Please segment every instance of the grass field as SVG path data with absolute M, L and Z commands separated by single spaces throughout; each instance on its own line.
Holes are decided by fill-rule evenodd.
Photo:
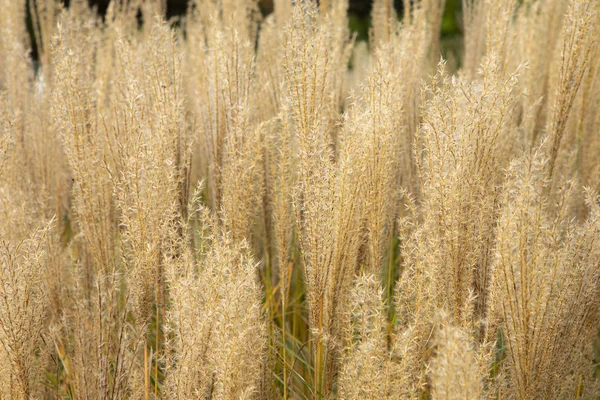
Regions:
M 114 0 L 102 17 L 83 0 L 72 0 L 67 10 L 59 0 L 0 0 L 0 400 L 57 399 L 314 399 L 552 400 L 600 398 L 598 335 L 600 313 L 600 3 L 596 0 L 464 0 L 456 22 L 464 36 L 450 45 L 439 38 L 445 30 L 445 0 L 404 1 L 404 13 L 398 16 L 391 0 L 374 0 L 368 41 L 356 41 L 349 27 L 347 0 L 298 1 L 274 0 L 274 12 L 263 17 L 255 0 L 194 0 L 186 16 L 165 21 L 165 0 Z

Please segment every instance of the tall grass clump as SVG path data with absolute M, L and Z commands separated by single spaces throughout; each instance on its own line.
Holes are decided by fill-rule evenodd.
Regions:
M 599 253 L 597 248 L 598 220 L 597 194 L 586 192 L 589 216 L 580 223 L 575 223 L 567 214 L 571 206 L 574 187 L 573 182 L 566 182 L 559 188 L 556 203 L 543 201 L 543 193 L 551 183 L 547 175 L 548 161 L 538 151 L 513 162 L 509 170 L 498 223 L 497 243 L 493 292 L 506 343 L 507 359 L 503 366 L 508 372 L 516 398 L 559 398 L 576 394 L 581 397 L 588 389 L 584 382 L 593 382 L 590 346 L 596 336 L 599 314 L 595 300 L 598 295 Z
M 348 0 L 274 1 L 272 14 L 264 15 L 257 0 L 192 0 L 185 16 L 167 19 L 168 2 L 161 0 L 112 0 L 102 16 L 85 0 L 0 0 L 0 399 L 422 399 L 599 399 L 598 332 L 600 325 L 600 94 L 600 4 L 589 0 L 463 1 L 459 17 L 462 33 L 456 59 L 440 57 L 451 52 L 441 31 L 448 11 L 444 0 L 403 1 L 402 11 L 390 0 L 373 1 L 369 43 L 359 42 L 349 29 Z

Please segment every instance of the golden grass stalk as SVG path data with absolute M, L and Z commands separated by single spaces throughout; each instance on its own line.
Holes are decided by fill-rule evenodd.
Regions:
M 502 334 L 506 341 L 508 354 L 505 364 L 511 380 L 510 396 L 517 399 L 575 397 L 583 394 L 579 388 L 582 378 L 587 390 L 593 389 L 591 344 L 597 332 L 599 317 L 597 300 L 599 285 L 599 255 L 597 242 L 599 214 L 596 194 L 588 193 L 589 218 L 581 223 L 574 222 L 568 215 L 573 186 L 572 182 L 565 184 L 558 193 L 556 199 L 548 199 L 546 190 L 549 183 L 546 173 L 548 161 L 539 150 L 512 163 L 502 201 L 502 211 L 499 216 L 492 291 L 494 308 L 501 318 Z
M 564 22 L 561 45 L 559 75 L 551 113 L 546 130 L 552 141 L 548 167 L 548 174 L 552 179 L 559 151 L 569 115 L 588 66 L 590 55 L 594 40 L 591 33 L 594 16 L 591 2 L 574 0 L 569 2 L 569 9 Z
M 0 380 L 0 386 L 3 393 L 7 398 L 24 400 L 41 396 L 41 385 L 40 378 L 43 368 L 40 352 L 48 307 L 47 299 L 48 291 L 44 274 L 44 266 L 46 262 L 48 231 L 53 227 L 51 223 L 33 231 L 27 238 L 15 239 L 8 230 L 9 226 L 3 226 L 0 235 L 0 341 L 4 372 Z
M 204 226 L 201 232 L 203 247 L 197 263 L 190 251 L 184 251 L 168 265 L 167 272 L 171 303 L 167 317 L 167 322 L 173 342 L 165 391 L 168 398 L 185 399 L 198 396 L 220 399 L 243 398 L 247 399 L 262 398 L 259 390 L 264 356 L 266 349 L 266 327 L 262 319 L 260 288 L 256 279 L 256 264 L 245 242 L 236 242 L 219 226 L 220 222 L 205 210 L 201 210 Z
M 351 306 L 347 309 L 349 321 L 347 326 L 346 335 L 347 344 L 344 350 L 338 383 L 339 387 L 338 398 L 346 400 L 371 399 L 384 399 L 393 398 L 393 394 L 400 392 L 399 388 L 393 386 L 390 374 L 392 363 L 388 352 L 386 338 L 386 316 L 383 301 L 383 292 L 379 283 L 377 276 L 372 274 L 362 275 L 354 283 L 349 299 Z
M 432 387 L 431 398 L 435 400 L 479 400 L 483 398 L 483 385 L 476 359 L 475 351 L 469 334 L 458 328 L 446 325 L 443 321 L 436 336 L 437 348 L 431 367 L 432 371 Z

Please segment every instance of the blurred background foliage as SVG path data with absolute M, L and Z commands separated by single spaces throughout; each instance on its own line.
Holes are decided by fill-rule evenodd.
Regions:
M 446 0 L 446 5 L 441 28 L 441 55 L 450 61 L 451 65 L 459 62 L 460 56 L 459 51 L 461 47 L 462 33 L 462 28 L 460 19 L 461 13 L 461 0 Z M 371 23 L 370 13 L 371 15 L 372 0 L 349 0 L 349 27 L 357 36 L 357 41 L 368 41 L 368 36 Z M 184 14 L 188 8 L 189 0 L 167 0 L 167 10 L 168 18 L 176 18 Z M 110 0 L 89 0 L 90 5 L 98 8 L 98 12 L 103 16 L 106 11 Z M 269 15 L 273 10 L 273 0 L 259 0 L 259 4 L 263 15 Z M 403 13 L 403 0 L 395 0 L 395 7 L 398 14 L 398 18 L 401 18 Z M 34 43 L 32 39 L 32 58 L 37 61 L 37 52 Z M 28 17 L 28 25 L 32 34 L 31 21 Z M 67 7 L 69 4 L 69 0 L 63 0 Z

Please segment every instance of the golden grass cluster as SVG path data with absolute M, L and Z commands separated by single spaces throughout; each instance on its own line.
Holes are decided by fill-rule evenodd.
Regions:
M 356 43 L 348 28 L 347 0 L 296 1 L 274 0 L 274 13 L 263 17 L 255 0 L 194 0 L 184 18 L 166 22 L 165 0 L 113 0 L 102 18 L 83 0 L 72 0 L 67 10 L 59 0 L 0 0 L 0 399 L 287 399 L 361 399 L 513 400 L 593 399 L 600 395 L 596 353 L 600 311 L 600 4 L 597 0 L 463 0 L 464 47 L 457 63 L 440 61 L 440 34 L 445 0 L 404 1 L 404 13 L 398 17 L 391 0 L 374 0 L 370 44 Z M 25 15 L 31 16 L 39 61 L 32 61 Z

